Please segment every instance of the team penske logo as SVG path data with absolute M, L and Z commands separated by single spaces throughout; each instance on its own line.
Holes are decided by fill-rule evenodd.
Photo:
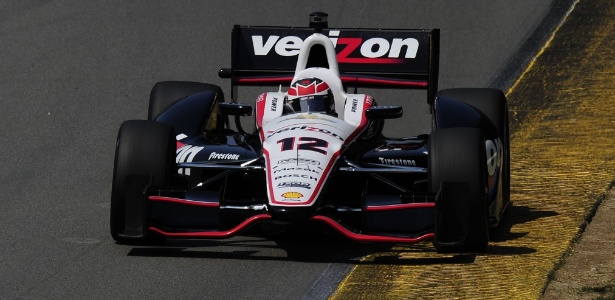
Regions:
M 411 59 L 416 58 L 419 46 L 419 41 L 414 38 L 398 38 L 388 39 L 377 37 L 366 39 L 362 37 L 340 37 L 341 30 L 330 30 L 329 37 L 338 53 L 337 56 L 338 63 L 367 64 L 398 64 L 403 63 L 405 59 Z M 259 35 L 252 35 L 252 44 L 254 51 L 254 55 L 261 56 L 269 55 L 272 51 L 278 55 L 283 56 L 293 56 L 298 55 L 303 44 L 304 40 L 296 36 L 283 36 L 271 35 L 266 37 Z

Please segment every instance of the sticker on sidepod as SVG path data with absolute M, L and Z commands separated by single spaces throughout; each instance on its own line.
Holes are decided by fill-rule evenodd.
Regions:
M 205 148 L 200 146 L 185 145 L 180 148 L 176 150 L 176 163 L 189 163 L 193 161 L 197 154 Z M 178 168 L 178 174 L 187 175 L 191 174 L 190 168 Z

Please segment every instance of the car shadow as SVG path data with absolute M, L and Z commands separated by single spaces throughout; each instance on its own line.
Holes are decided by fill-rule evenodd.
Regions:
M 279 241 L 271 240 L 265 244 L 262 239 L 234 241 L 212 241 L 206 240 L 170 241 L 163 247 L 134 247 L 128 252 L 128 256 L 153 257 L 191 258 L 204 259 L 239 260 L 286 261 L 314 263 L 329 263 L 359 265 L 421 265 L 444 264 L 470 264 L 474 262 L 477 256 L 490 255 L 519 255 L 533 253 L 534 249 L 518 247 L 489 246 L 485 253 L 455 253 L 441 254 L 436 252 L 435 248 L 428 242 L 412 245 L 386 244 L 368 244 L 345 240 L 340 237 L 330 237 L 305 238 L 301 240 L 287 240 Z
M 512 232 L 511 230 L 515 225 L 535 221 L 542 218 L 557 216 L 559 214 L 555 211 L 543 210 L 539 210 L 526 206 L 511 205 L 506 212 L 500 224 L 491 231 L 490 242 L 503 242 L 520 239 L 527 235 L 530 232 Z
M 312 262 L 341 263 L 356 264 L 365 256 L 377 249 L 388 249 L 392 245 L 381 245 L 357 243 L 346 239 L 338 235 L 309 233 L 294 233 L 272 236 L 264 237 L 240 236 L 226 240 L 167 240 L 164 246 L 146 246 L 134 247 L 128 252 L 128 256 L 157 257 L 174 257 L 220 259 L 262 260 L 283 261 Z

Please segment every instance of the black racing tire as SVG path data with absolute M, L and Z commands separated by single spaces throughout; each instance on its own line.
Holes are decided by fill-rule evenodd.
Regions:
M 136 231 L 142 234 L 130 234 L 126 233 L 127 219 L 131 224 L 148 221 L 146 212 L 137 220 L 125 214 L 127 205 L 144 207 L 143 211 L 147 211 L 145 196 L 139 197 L 130 196 L 130 191 L 136 187 L 137 191 L 143 191 L 146 185 L 161 186 L 167 185 L 171 174 L 176 171 L 175 158 L 175 133 L 173 127 L 167 124 L 157 122 L 141 120 L 132 120 L 123 122 L 118 133 L 116 147 L 112 187 L 110 217 L 110 229 L 112 237 L 118 242 L 126 244 L 157 243 L 161 241 L 159 236 L 148 234 L 145 226 Z M 131 180 L 138 177 L 145 179 L 140 182 Z
M 429 160 L 428 173 L 430 193 L 438 194 L 436 201 L 436 215 L 434 245 L 438 252 L 481 252 L 485 250 L 489 240 L 489 214 L 486 197 L 487 175 L 485 139 L 481 131 L 475 128 L 449 128 L 434 131 L 429 137 Z
M 458 100 L 468 104 L 476 108 L 489 118 L 503 138 L 502 143 L 504 146 L 502 184 L 502 188 L 503 206 L 506 207 L 510 202 L 510 149 L 508 108 L 506 98 L 503 92 L 499 89 L 487 88 L 455 88 L 442 90 L 437 93 L 437 97 L 445 97 Z
M 507 110 L 505 96 L 501 90 L 489 88 L 455 88 L 451 89 L 442 90 L 437 93 L 437 97 L 445 97 L 464 102 L 476 108 L 482 112 L 491 120 L 498 130 L 501 130 L 505 124 L 503 119 L 507 116 L 503 113 Z
M 163 81 L 155 84 L 151 91 L 150 96 L 148 112 L 148 120 L 153 120 L 168 108 L 174 103 L 181 99 L 196 93 L 205 92 L 212 92 L 216 93 L 217 101 L 220 102 L 224 102 L 224 98 L 222 90 L 219 86 L 211 84 L 197 82 L 179 81 Z

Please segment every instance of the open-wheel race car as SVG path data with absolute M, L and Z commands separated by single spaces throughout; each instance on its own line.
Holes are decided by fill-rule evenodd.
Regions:
M 135 244 L 159 242 L 165 238 L 229 238 L 259 223 L 281 230 L 291 231 L 318 225 L 360 242 L 414 243 L 431 239 L 437 251 L 483 251 L 488 244 L 490 229 L 498 224 L 509 202 L 510 186 L 508 114 L 505 95 L 497 89 L 462 88 L 437 91 L 440 30 L 329 29 L 325 13 L 315 13 L 310 16 L 310 28 L 235 26 L 232 33 L 232 67 L 219 70 L 219 76 L 231 79 L 231 98 L 235 98 L 237 86 L 280 86 L 277 90 L 261 94 L 253 105 L 225 101 L 221 88 L 215 85 L 195 82 L 169 81 L 156 83 L 151 93 L 147 120 L 126 120 L 119 129 L 115 157 L 110 220 L 112 237 L 120 243 Z M 357 87 L 370 87 L 426 90 L 432 121 L 432 132 L 420 135 L 400 138 L 385 137 L 382 132 L 385 120 L 402 117 L 400 106 L 378 106 L 373 96 L 357 93 Z M 254 121 L 254 130 L 244 130 L 241 120 Z M 354 93 L 347 92 L 348 87 L 354 88 Z

